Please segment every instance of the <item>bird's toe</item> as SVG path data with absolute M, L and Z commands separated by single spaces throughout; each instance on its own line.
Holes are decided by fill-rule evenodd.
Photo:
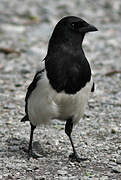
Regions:
M 69 155 L 69 159 L 73 162 L 75 161 L 78 162 L 85 161 L 89 159 L 86 157 L 79 157 L 78 154 L 74 153 L 73 153 Z
M 41 157 L 41 156 L 32 151 L 28 151 L 28 161 L 30 158 L 37 159 Z

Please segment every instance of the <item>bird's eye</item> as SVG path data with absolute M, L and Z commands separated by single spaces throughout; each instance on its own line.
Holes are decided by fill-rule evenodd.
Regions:
M 87 23 L 83 21 L 79 20 L 81 21 L 73 22 L 71 24 L 71 28 L 76 31 L 79 31 L 79 29 L 84 27 L 87 26 Z
M 75 23 L 71 23 L 72 28 L 75 29 Z
M 80 29 L 80 24 L 77 22 L 72 22 L 71 24 L 71 28 L 74 30 L 78 31 L 79 27 Z

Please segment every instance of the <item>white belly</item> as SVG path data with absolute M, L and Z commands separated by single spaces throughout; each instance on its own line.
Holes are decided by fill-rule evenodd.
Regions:
M 57 92 L 50 87 L 52 86 L 50 86 L 46 76 L 46 73 L 44 72 L 42 79 L 38 81 L 37 85 L 35 89 L 30 96 L 28 100 L 28 112 L 29 118 L 32 124 L 35 125 L 46 124 L 52 121 L 51 120 L 56 118 L 57 119 L 64 121 L 71 117 L 73 118 L 73 123 L 76 124 L 80 119 L 83 116 L 85 107 L 88 101 L 89 95 L 91 91 L 92 83 L 92 81 L 91 81 L 80 91 L 74 95 L 68 95 L 64 93 L 55 93 Z
M 54 97 L 54 100 L 58 106 L 59 112 L 59 117 L 57 117 L 61 120 L 66 120 L 71 117 L 72 117 L 74 125 L 75 124 L 81 119 L 81 118 L 84 114 L 84 111 L 88 101 L 90 93 L 91 93 L 91 88 L 93 83 L 92 80 L 86 85 L 86 86 L 77 93 L 74 95 L 69 95 L 62 93 L 61 93 Z

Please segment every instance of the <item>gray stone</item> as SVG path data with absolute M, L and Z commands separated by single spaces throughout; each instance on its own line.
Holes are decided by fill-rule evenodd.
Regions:
M 116 160 L 116 162 L 117 164 L 121 164 L 121 157 L 118 157 Z
M 112 168 L 113 172 L 117 173 L 121 173 L 121 166 L 117 166 L 117 167 Z
M 63 170 L 59 170 L 57 171 L 58 175 L 63 175 L 61 176 L 66 175 L 69 173 L 67 171 Z
M 66 177 L 61 177 L 63 176 L 59 177 L 58 176 L 58 180 L 69 180 L 69 178 L 65 176 Z

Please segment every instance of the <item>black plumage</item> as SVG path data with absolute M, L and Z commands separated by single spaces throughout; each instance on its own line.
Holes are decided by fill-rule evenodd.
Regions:
M 42 79 L 41 78 L 42 72 L 44 72 L 44 69 L 43 69 L 39 71 L 35 74 L 35 75 L 32 82 L 31 83 L 27 89 L 27 91 L 25 99 L 25 111 L 26 115 L 21 119 L 21 122 L 29 121 L 28 110 L 28 99 L 30 96 L 32 92 L 36 87 L 38 80 Z
M 57 60 L 56 59 L 52 59 L 51 55 L 49 55 L 45 58 L 45 62 L 47 73 L 48 78 L 53 88 L 58 92 L 64 91 L 65 93 L 70 94 L 74 94 L 83 88 L 86 84 L 86 83 L 90 81 L 91 77 L 91 71 L 90 66 L 86 58 L 81 50 L 79 54 L 75 56 L 75 54 L 64 54 L 64 52 L 62 51 L 56 56 Z M 61 52 L 63 55 L 63 57 L 61 57 Z M 75 53 L 74 51 L 73 53 Z M 83 56 L 83 60 L 82 58 Z M 53 60 L 53 64 L 52 62 Z

